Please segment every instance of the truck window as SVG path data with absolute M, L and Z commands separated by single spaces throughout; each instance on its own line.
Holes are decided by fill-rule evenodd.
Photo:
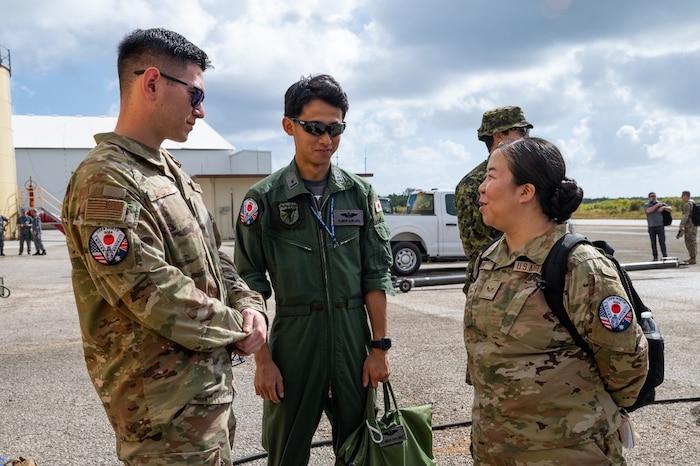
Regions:
M 392 214 L 393 212 L 393 208 L 390 199 L 386 198 L 379 198 L 382 208 L 382 209 L 385 214 Z
M 446 209 L 448 214 L 451 215 L 456 216 L 456 209 L 454 199 L 454 194 L 447 194 L 445 197 Z
M 434 215 L 434 202 L 432 193 L 418 192 L 410 195 L 407 202 L 406 214 L 419 215 Z

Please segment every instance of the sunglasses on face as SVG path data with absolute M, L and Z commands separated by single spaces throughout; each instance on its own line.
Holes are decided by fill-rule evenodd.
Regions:
M 529 134 L 529 128 L 523 127 L 513 127 L 508 130 L 508 132 L 513 131 L 519 132 L 522 136 L 523 135 Z
M 191 105 L 194 109 L 201 105 L 204 99 L 205 95 L 203 90 L 195 86 L 172 76 L 166 74 L 159 70 L 160 75 L 166 79 L 171 81 L 184 85 L 193 91 L 191 99 Z M 145 70 L 138 70 L 133 73 L 139 75 L 145 74 Z
M 327 131 L 330 137 L 336 137 L 342 134 L 346 127 L 346 123 L 336 123 L 328 125 L 324 123 L 316 121 L 303 121 L 296 118 L 289 118 L 294 122 L 299 124 L 308 133 L 314 136 L 323 136 Z

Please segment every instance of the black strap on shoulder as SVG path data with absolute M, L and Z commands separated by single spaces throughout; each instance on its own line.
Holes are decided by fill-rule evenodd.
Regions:
M 582 243 L 591 244 L 583 235 L 577 234 L 567 233 L 554 244 L 543 264 L 541 279 L 537 285 L 543 292 L 547 302 L 554 314 L 570 333 L 577 345 L 592 355 L 592 350 L 588 344 L 579 333 L 569 316 L 564 306 L 564 282 L 567 271 L 567 259 L 572 249 L 577 245 Z
M 600 240 L 592 242 L 593 246 L 601 250 L 605 255 L 616 267 L 618 275 L 632 307 L 635 312 L 638 322 L 641 322 L 641 313 L 645 311 L 650 311 L 650 309 L 644 304 L 633 285 L 630 277 L 625 268 L 613 257 L 614 249 L 604 241 Z
M 501 235 L 493 239 L 487 244 L 483 247 L 481 251 L 477 257 L 471 270 L 468 271 L 468 278 L 471 283 L 475 283 L 479 273 L 479 268 L 482 261 L 482 254 L 503 236 Z

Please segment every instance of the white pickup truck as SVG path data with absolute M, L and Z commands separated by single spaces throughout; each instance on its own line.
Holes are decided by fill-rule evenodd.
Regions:
M 397 275 L 404 276 L 410 275 L 416 272 L 424 261 L 443 261 L 466 260 L 459 235 L 454 198 L 454 190 L 436 189 L 415 191 L 409 195 L 405 214 L 385 214 L 386 221 L 391 231 L 391 243 L 393 258 L 392 272 Z

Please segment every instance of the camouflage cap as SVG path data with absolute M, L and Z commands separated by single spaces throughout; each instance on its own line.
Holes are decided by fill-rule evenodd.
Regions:
M 482 141 L 484 136 L 491 136 L 498 132 L 502 132 L 515 127 L 533 128 L 533 125 L 527 121 L 521 108 L 517 106 L 505 106 L 486 111 L 483 115 L 482 119 L 482 123 L 478 131 L 478 139 Z

